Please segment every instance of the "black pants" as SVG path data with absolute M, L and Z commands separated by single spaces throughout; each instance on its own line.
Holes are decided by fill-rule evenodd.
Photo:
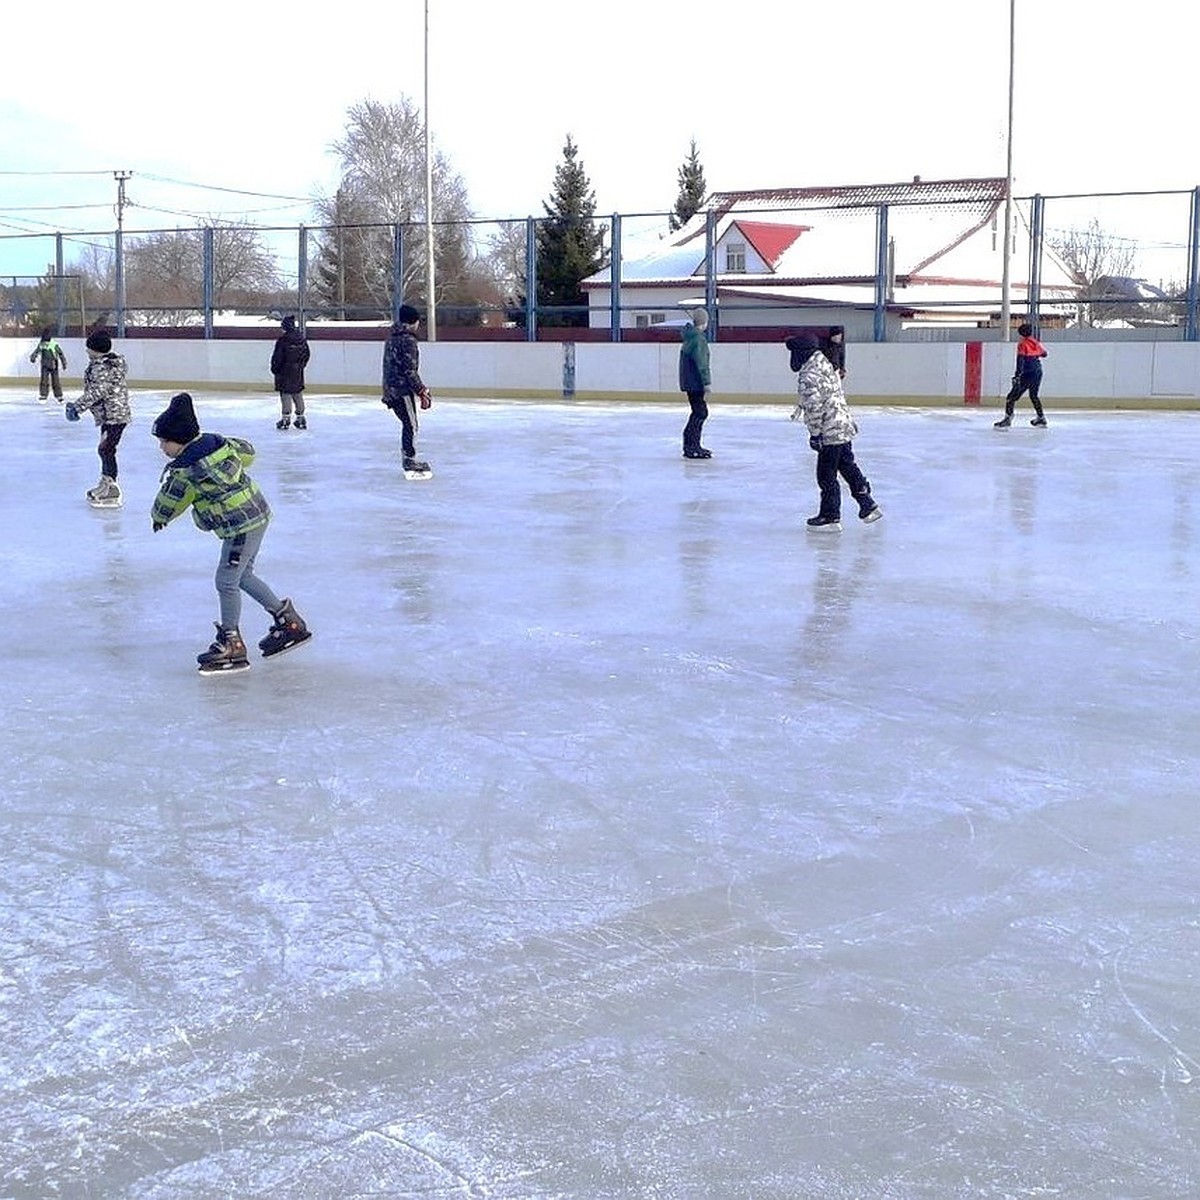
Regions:
M 870 498 L 870 484 L 856 463 L 851 442 L 821 447 L 817 454 L 816 477 L 820 493 L 820 517 L 836 519 L 840 518 L 841 493 L 839 475 L 844 478 L 853 496 L 859 503 L 861 510 L 864 501 Z
M 1039 397 L 1039 392 L 1042 374 L 1032 375 L 1016 376 L 1012 387 L 1006 398 L 1005 412 L 1007 417 L 1012 418 L 1017 401 L 1027 390 L 1032 405 L 1038 417 L 1044 416 Z
M 41 399 L 47 399 L 51 389 L 58 400 L 63 399 L 63 392 L 60 380 L 58 367 L 47 367 L 43 365 L 40 370 L 39 389 L 39 395 Z
M 101 428 L 101 434 L 97 450 L 101 463 L 101 473 L 116 481 L 118 473 L 116 450 L 126 426 L 122 424 L 103 424 Z
M 392 393 L 387 396 L 387 405 L 402 423 L 402 452 L 404 458 L 416 458 L 416 436 L 418 431 L 417 398 L 412 395 L 397 395 Z
M 703 391 L 686 393 L 692 411 L 683 431 L 683 451 L 696 450 L 701 448 L 702 427 L 708 416 L 708 410 Z

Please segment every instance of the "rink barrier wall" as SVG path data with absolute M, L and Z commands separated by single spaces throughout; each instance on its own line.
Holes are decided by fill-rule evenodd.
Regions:
M 422 343 L 422 375 L 436 395 L 469 398 L 563 399 L 565 355 L 574 354 L 574 400 L 678 401 L 678 346 L 672 343 Z M 1051 407 L 1200 408 L 1200 342 L 1050 343 L 1042 392 Z M 856 343 L 848 347 L 847 393 L 855 403 L 926 406 L 992 402 L 1008 392 L 1016 346 L 996 343 Z M 115 343 L 128 362 L 130 384 L 142 389 L 273 391 L 268 367 L 274 338 L 248 341 L 128 339 Z M 789 369 L 786 349 L 772 344 L 718 342 L 711 346 L 714 403 L 794 403 L 796 377 Z M 378 395 L 382 348 L 378 341 L 316 341 L 305 377 L 309 391 Z M 36 341 L 0 340 L 0 379 L 7 385 L 36 384 L 39 369 L 27 359 Z M 64 391 L 78 393 L 87 357 L 81 339 L 62 339 L 70 367 L 62 376 Z

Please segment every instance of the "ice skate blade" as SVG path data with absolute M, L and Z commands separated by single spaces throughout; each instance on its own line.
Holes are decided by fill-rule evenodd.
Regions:
M 820 525 L 806 525 L 807 530 L 815 534 L 828 533 L 839 533 L 843 530 L 840 522 L 833 522 Z
M 215 666 L 208 666 L 202 665 L 198 667 L 198 674 L 205 677 L 227 675 L 233 675 L 243 673 L 250 669 L 250 663 L 247 661 L 243 663 Z
M 859 519 L 864 523 L 872 523 L 882 518 L 883 512 L 881 508 L 877 506 Z
M 98 500 L 88 499 L 89 506 L 95 509 L 119 509 L 123 507 L 123 500 Z
M 433 478 L 433 474 L 432 470 L 424 471 L 406 470 L 404 472 L 405 480 L 414 481 L 428 480 Z
M 311 640 L 313 635 L 310 631 L 303 636 L 285 646 L 275 650 L 262 650 L 262 659 L 271 659 L 290 652 L 306 644 Z

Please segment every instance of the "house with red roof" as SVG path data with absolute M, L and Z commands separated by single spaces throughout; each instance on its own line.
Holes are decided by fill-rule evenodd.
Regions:
M 888 337 L 910 326 L 985 326 L 998 321 L 1002 300 L 1004 178 L 925 181 L 917 178 L 908 183 L 777 189 L 717 193 L 685 226 L 652 246 L 624 243 L 619 280 L 622 328 L 680 325 L 689 309 L 705 302 L 710 222 L 713 280 L 721 328 L 842 324 L 850 337 L 870 338 L 874 330 L 881 212 L 885 215 L 885 315 Z M 1013 314 L 1024 312 L 1029 296 L 1029 235 L 1014 210 L 1014 247 L 1010 259 L 1010 301 Z M 1079 290 L 1066 268 L 1044 246 L 1040 285 L 1043 304 L 1073 299 Z M 592 328 L 610 326 L 613 275 L 610 266 L 583 280 Z

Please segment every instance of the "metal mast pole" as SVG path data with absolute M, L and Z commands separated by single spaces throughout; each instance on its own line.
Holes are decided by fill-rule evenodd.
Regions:
M 1015 0 L 1009 0 L 1009 66 L 1007 112 L 1006 157 L 1006 175 L 1002 262 L 1001 341 L 1006 343 L 1011 340 L 1011 252 L 1012 230 L 1014 89 L 1015 65 Z
M 437 342 L 437 332 L 433 216 L 432 164 L 430 138 L 429 83 L 429 0 L 425 0 L 424 59 L 424 144 L 425 166 L 425 208 L 427 275 L 427 309 L 426 324 L 428 341 Z
M 126 304 L 123 244 L 123 216 L 126 200 L 125 184 L 133 172 L 120 170 L 113 172 L 118 188 L 116 211 L 117 223 L 115 242 L 115 294 L 117 337 L 123 337 L 125 333 L 125 308 Z

